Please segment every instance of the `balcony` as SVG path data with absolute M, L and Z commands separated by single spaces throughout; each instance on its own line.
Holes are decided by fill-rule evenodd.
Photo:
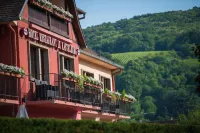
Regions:
M 74 110 L 85 111 L 89 110 L 94 111 L 101 113 L 105 113 L 117 115 L 129 115 L 130 113 L 130 108 L 131 102 L 118 99 L 115 101 L 112 100 L 112 98 L 105 96 L 102 91 L 101 86 L 83 82 L 83 88 L 80 84 L 79 79 L 70 77 L 71 78 L 62 76 L 64 75 L 52 74 L 47 74 L 49 75 L 44 75 L 40 77 L 46 77 L 46 79 L 49 79 L 51 84 L 48 83 L 50 82 L 34 79 L 30 82 L 35 86 L 35 92 L 34 90 L 32 94 L 33 98 L 28 98 L 27 105 L 34 105 L 49 106 L 53 107 L 53 106 L 61 108 L 70 108 Z
M 13 75 L 11 75 L 7 73 L 2 73 L 1 71 L 0 76 L 0 104 L 19 104 L 19 99 L 20 85 L 19 87 L 20 78 Z
M 108 113 L 120 115 L 129 115 L 130 113 L 131 102 L 127 101 L 122 101 L 124 100 L 117 99 L 114 101 L 113 102 L 112 98 L 108 97 L 104 95 L 103 94 L 102 100 L 103 98 L 103 101 L 101 105 L 101 111 L 105 113 Z
M 63 107 L 64 104 L 65 106 L 77 110 L 86 110 L 90 109 L 96 111 L 100 109 L 100 104 L 101 91 L 100 89 L 95 87 L 88 84 L 84 84 L 84 89 L 80 89 L 80 88 L 77 81 L 73 79 L 68 78 L 64 78 L 62 75 L 54 74 L 47 74 L 49 75 L 38 76 L 38 75 L 35 77 L 45 77 L 50 80 L 51 84 L 49 84 L 49 82 L 35 79 L 31 79 L 31 84 L 33 84 L 33 90 L 34 90 L 31 97 L 29 98 L 28 96 L 28 102 L 27 100 L 28 105 L 39 105 L 41 104 L 45 106 L 52 106 Z
M 11 66 L 0 63 L 0 104 L 19 104 L 20 90 L 21 92 L 20 83 L 20 82 L 22 78 L 22 82 L 25 74 L 24 70 L 22 68 L 14 67 L 16 66 Z

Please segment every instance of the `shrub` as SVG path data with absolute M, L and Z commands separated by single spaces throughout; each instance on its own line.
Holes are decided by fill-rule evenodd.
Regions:
M 173 133 L 185 133 L 189 132 L 192 133 L 200 132 L 200 126 L 196 126 L 188 125 L 189 126 L 174 124 L 176 125 L 166 125 L 152 124 L 130 123 L 125 123 L 118 122 L 114 123 L 110 123 L 90 121 L 79 121 L 67 120 L 45 119 L 27 119 L 5 118 L 0 118 L 0 133 L 164 133 L 168 132 Z

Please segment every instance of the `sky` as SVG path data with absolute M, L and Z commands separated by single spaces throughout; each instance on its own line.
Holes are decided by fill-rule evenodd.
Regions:
M 150 13 L 155 13 L 169 11 L 182 10 L 186 10 L 190 9 L 195 6 L 200 7 L 200 0 L 76 0 L 76 3 L 77 7 L 78 7 L 86 12 L 86 17 L 85 19 L 80 21 L 83 29 L 89 26 L 97 25 L 101 24 L 105 22 L 115 22 L 121 19 L 128 18 L 132 18 L 133 16 L 145 14 Z

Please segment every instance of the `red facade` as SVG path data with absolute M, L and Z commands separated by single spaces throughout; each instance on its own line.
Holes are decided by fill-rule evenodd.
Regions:
M 69 68 L 69 70 L 73 70 L 75 74 L 79 75 L 79 56 L 80 54 L 79 49 L 87 48 L 86 46 L 79 22 L 78 13 L 84 13 L 79 10 L 77 12 L 76 6 L 73 0 L 68 0 L 69 3 L 65 3 L 66 8 L 65 9 L 73 15 L 73 18 L 69 16 L 65 17 L 56 15 L 56 12 L 50 10 L 45 7 L 41 7 L 41 5 L 37 5 L 37 0 L 32 0 L 23 3 L 20 14 L 19 20 L 0 22 L 0 63 L 15 66 L 22 67 L 27 75 L 21 79 L 11 75 L 7 76 L 4 74 L 0 75 L 1 82 L 0 97 L 0 116 L 16 116 L 17 111 L 20 104 L 25 104 L 29 117 L 43 117 L 65 119 L 90 119 L 97 120 L 98 118 L 104 121 L 110 121 L 120 119 L 129 118 L 128 116 L 107 112 L 103 113 L 101 110 L 101 105 L 92 105 L 74 101 L 68 98 L 66 95 L 72 95 L 72 90 L 66 93 L 62 86 L 66 82 L 61 78 L 60 74 L 64 68 Z M 41 97 L 37 98 L 37 87 L 34 79 L 38 79 L 42 81 L 48 81 L 49 86 L 60 87 L 58 92 L 59 98 L 57 97 L 44 99 Z M 114 76 L 111 77 L 113 89 L 115 89 L 114 80 Z M 73 94 L 81 95 L 74 90 Z M 57 91 L 51 91 L 55 93 Z M 62 92 L 62 98 L 60 97 Z M 11 95 L 15 97 L 8 96 Z

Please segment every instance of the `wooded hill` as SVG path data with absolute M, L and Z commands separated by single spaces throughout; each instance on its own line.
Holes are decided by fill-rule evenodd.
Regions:
M 195 60 L 192 48 L 195 44 L 195 43 L 200 44 L 200 7 L 193 7 L 195 8 L 185 11 L 174 11 L 136 16 L 130 19 L 126 19 L 120 20 L 114 23 L 104 23 L 100 25 L 89 27 L 84 30 L 88 46 L 96 51 L 101 55 L 117 62 L 125 67 L 123 73 L 116 77 L 116 86 L 119 91 L 126 89 L 126 92 L 131 94 L 136 97 L 137 102 L 133 104 L 132 113 L 132 119 L 140 121 L 141 120 L 149 120 L 176 119 L 179 114 L 186 114 L 194 109 L 200 109 L 200 94 L 195 92 L 196 85 L 195 80 L 199 66 L 199 63 Z
M 200 38 L 198 38 L 200 35 L 200 7 L 192 7 L 194 8 L 186 11 L 173 11 L 161 13 L 149 14 L 134 17 L 130 19 L 123 19 L 118 21 L 114 23 L 104 23 L 100 25 L 89 27 L 84 30 L 85 38 L 86 36 L 86 41 L 90 48 L 100 53 L 100 52 L 119 53 L 137 51 L 163 51 L 172 50 L 179 51 L 181 55 L 186 57 L 192 55 L 187 51 L 193 43 L 200 43 Z

